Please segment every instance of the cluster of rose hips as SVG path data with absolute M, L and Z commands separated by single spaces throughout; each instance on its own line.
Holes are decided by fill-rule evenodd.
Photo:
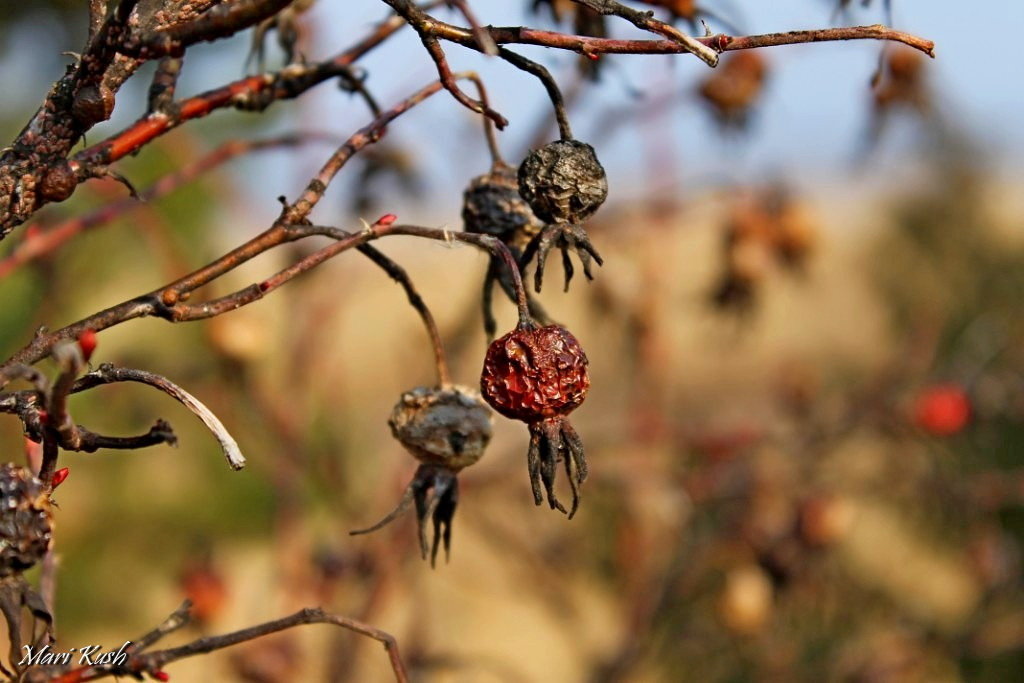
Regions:
M 578 509 L 580 488 L 588 473 L 582 442 L 566 417 L 584 401 L 589 386 L 588 361 L 578 341 L 567 329 L 555 324 L 540 325 L 524 314 L 515 329 L 489 344 L 480 380 L 480 394 L 462 386 L 419 387 L 403 394 L 388 420 L 394 437 L 421 463 L 397 508 L 375 525 L 352 534 L 368 533 L 387 525 L 414 504 L 418 522 L 421 553 L 435 562 L 440 546 L 449 551 L 452 519 L 458 502 L 458 472 L 480 460 L 492 434 L 490 406 L 504 416 L 528 423 L 530 435 L 527 463 L 535 504 L 544 503 L 572 517 Z M 473 179 L 464 193 L 463 216 L 465 231 L 497 238 L 514 255 L 521 275 L 535 258 L 535 289 L 540 292 L 547 255 L 555 247 L 561 251 L 567 287 L 574 272 L 569 252 L 577 253 L 586 276 L 591 279 L 591 259 L 602 262 L 583 228 L 583 222 L 597 210 L 607 196 L 607 179 L 591 145 L 569 139 L 550 143 L 528 155 L 518 170 L 497 159 L 488 172 Z M 514 298 L 513 282 L 503 263 L 494 258 L 484 286 L 487 297 L 495 280 Z M 572 494 L 571 506 L 564 506 L 554 490 L 558 466 L 564 468 Z M 428 542 L 427 525 L 433 526 L 432 541 Z M 485 327 L 490 302 L 485 300 Z
M 782 187 L 772 187 L 740 200 L 732 208 L 723 239 L 722 272 L 712 293 L 712 301 L 717 307 L 746 310 L 754 304 L 759 287 L 775 262 L 792 272 L 803 272 L 817 241 L 817 229 L 814 219 L 806 207 Z

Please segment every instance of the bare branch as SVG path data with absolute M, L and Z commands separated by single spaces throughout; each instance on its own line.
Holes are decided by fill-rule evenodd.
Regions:
M 692 37 L 686 35 L 671 25 L 653 18 L 653 12 L 644 12 L 633 9 L 613 0 L 572 0 L 604 15 L 613 15 L 625 19 L 641 29 L 662 35 L 681 46 L 684 51 L 692 53 L 711 67 L 717 66 L 718 61 L 718 54 L 712 49 Z
M 213 434 L 218 441 L 230 466 L 236 470 L 242 469 L 246 462 L 235 440 L 217 417 L 203 403 L 183 389 L 164 377 L 147 371 L 127 368 L 117 368 L 110 364 L 103 364 L 95 371 L 82 376 L 74 385 L 71 393 L 77 393 L 100 385 L 118 382 L 138 382 L 157 388 L 180 402 L 201 420 Z
M 203 637 L 181 646 L 150 652 L 138 652 L 131 655 L 123 665 L 82 667 L 52 678 L 50 683 L 79 683 L 96 680 L 112 676 L 128 676 L 139 677 L 143 674 L 154 674 L 160 671 L 168 664 L 177 660 L 222 649 L 278 632 L 299 626 L 313 624 L 327 624 L 337 626 L 373 639 L 384 645 L 397 683 L 407 683 L 408 676 L 401 658 L 397 641 L 393 636 L 386 632 L 354 619 L 328 613 L 319 608 L 306 608 L 286 617 L 218 636 Z M 167 633 L 180 627 L 186 617 L 183 613 L 188 607 L 187 602 L 160 627 L 147 636 L 151 644 Z

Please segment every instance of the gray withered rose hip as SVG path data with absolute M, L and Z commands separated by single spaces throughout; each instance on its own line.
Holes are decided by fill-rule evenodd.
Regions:
M 530 153 L 520 165 L 518 173 L 519 192 L 540 219 L 548 223 L 579 223 L 591 217 L 604 202 L 609 191 L 606 174 L 591 145 L 577 140 L 558 140 Z
M 49 494 L 44 484 L 26 468 L 11 464 L 0 465 L 0 578 L 23 572 L 33 566 L 44 557 L 51 544 L 53 523 Z
M 397 507 L 378 523 L 368 528 L 349 532 L 354 535 L 369 533 L 382 528 L 401 515 L 415 502 L 421 552 L 425 560 L 429 554 L 433 567 L 440 545 L 444 546 L 446 558 L 450 549 L 451 525 L 458 500 L 458 486 L 457 475 L 462 469 L 475 463 L 481 458 L 492 435 L 492 413 L 473 390 L 457 386 L 445 386 L 438 388 L 420 387 L 404 393 L 393 409 L 389 422 L 393 436 L 421 463 Z M 433 539 L 429 546 L 427 540 L 427 520 L 433 524 Z
M 500 160 L 495 160 L 490 171 L 473 179 L 464 193 L 462 215 L 465 231 L 494 237 L 506 245 L 517 262 L 522 258 L 523 250 L 540 231 L 542 224 L 519 193 L 516 169 Z M 484 280 L 482 304 L 485 333 L 490 340 L 497 332 L 497 324 L 493 311 L 493 287 L 497 283 L 513 302 L 517 299 L 509 271 L 500 259 L 492 258 Z M 531 312 L 540 319 L 548 318 L 537 302 L 531 301 Z
M 420 462 L 446 468 L 456 472 L 476 462 L 481 458 L 492 435 L 492 413 L 471 389 L 455 386 L 440 388 L 420 387 L 404 393 L 393 409 L 389 422 L 393 436 Z
M 539 232 L 541 225 L 529 205 L 519 193 L 516 169 L 497 161 L 490 171 L 473 179 L 464 193 L 462 215 L 465 231 L 473 233 L 491 235 L 511 247 L 523 248 Z
M 587 465 L 581 440 L 566 417 L 583 402 L 589 388 L 588 360 L 579 343 L 570 332 L 561 326 L 549 325 L 541 328 L 521 326 L 493 342 L 486 353 L 481 379 L 481 391 L 486 401 L 501 414 L 527 423 L 531 437 L 528 453 L 528 470 L 536 505 L 542 504 L 544 492 L 551 508 L 567 512 L 556 496 L 554 489 L 555 474 L 559 463 L 563 463 L 574 498 L 568 516 L 573 517 L 579 505 L 579 489 L 587 475 Z
M 556 141 L 530 153 L 520 166 L 518 174 L 519 191 L 538 217 L 549 224 L 530 241 L 521 258 L 521 268 L 525 267 L 536 255 L 537 259 L 534 283 L 538 293 L 542 287 L 544 268 L 549 251 L 556 247 L 561 250 L 566 290 L 575 271 L 569 257 L 570 250 L 576 252 L 582 263 L 585 276 L 592 280 L 591 257 L 601 266 L 603 262 L 581 224 L 593 215 L 606 199 L 608 191 L 607 177 L 591 145 L 570 139 Z

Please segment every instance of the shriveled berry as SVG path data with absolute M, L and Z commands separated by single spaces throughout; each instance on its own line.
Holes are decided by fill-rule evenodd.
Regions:
M 50 546 L 52 535 L 52 513 L 45 485 L 26 468 L 11 464 L 0 466 L 0 578 L 20 573 L 30 568 L 43 558 Z
M 538 218 L 548 223 L 581 223 L 594 214 L 607 198 L 608 186 L 606 174 L 596 155 L 594 148 L 588 144 L 572 139 L 556 141 L 530 153 L 522 163 L 518 172 L 519 193 L 528 203 Z
M 393 434 L 417 460 L 425 464 L 438 466 L 457 471 L 476 462 L 481 458 L 492 435 L 492 421 L 491 412 L 475 391 L 465 387 L 448 386 L 440 388 L 420 387 L 404 393 L 393 409 L 389 422 Z
M 464 193 L 462 215 L 465 231 L 473 233 L 491 235 L 508 245 L 524 247 L 529 240 L 539 232 L 540 224 L 530 207 L 519 193 L 516 172 L 512 167 L 499 163 L 489 172 L 473 179 Z
M 443 545 L 447 558 L 450 548 L 451 526 L 458 501 L 458 472 L 481 458 L 492 434 L 491 413 L 477 393 L 468 388 L 450 385 L 437 388 L 420 387 L 404 393 L 394 408 L 389 423 L 393 434 L 421 464 L 396 508 L 379 522 L 368 528 L 352 531 L 352 535 L 371 533 L 389 524 L 415 504 L 421 551 L 424 560 L 429 556 L 433 567 L 439 548 Z M 433 541 L 427 544 L 427 524 L 433 524 Z
M 496 410 L 507 417 L 530 423 L 570 413 L 584 401 L 589 385 L 588 360 L 575 337 L 563 327 L 555 325 L 531 329 L 516 329 L 493 342 L 488 349 L 481 378 L 481 390 L 485 399 Z

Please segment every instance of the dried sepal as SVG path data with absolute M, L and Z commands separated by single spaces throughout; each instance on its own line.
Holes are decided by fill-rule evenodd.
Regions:
M 413 479 L 407 487 L 398 505 L 380 521 L 368 528 L 350 531 L 350 535 L 360 535 L 374 532 L 386 526 L 406 512 L 415 503 L 419 542 L 423 559 L 427 559 L 429 553 L 432 568 L 435 564 L 439 547 L 443 545 L 447 562 L 450 554 L 451 527 L 458 500 L 458 482 L 456 473 L 446 468 L 424 464 L 418 467 Z M 427 528 L 428 520 L 433 526 L 432 542 L 428 545 L 427 536 Z
M 567 291 L 575 270 L 569 256 L 570 252 L 576 253 L 583 267 L 585 277 L 589 280 L 593 279 L 591 268 L 591 258 L 599 264 L 603 266 L 603 259 L 591 243 L 586 232 L 581 226 L 572 224 L 553 224 L 546 227 L 529 243 L 521 258 L 521 267 L 524 268 L 535 256 L 537 261 L 534 277 L 534 287 L 537 292 L 542 291 L 543 275 L 547 258 L 552 249 L 558 248 L 561 252 L 564 275 L 564 286 Z

